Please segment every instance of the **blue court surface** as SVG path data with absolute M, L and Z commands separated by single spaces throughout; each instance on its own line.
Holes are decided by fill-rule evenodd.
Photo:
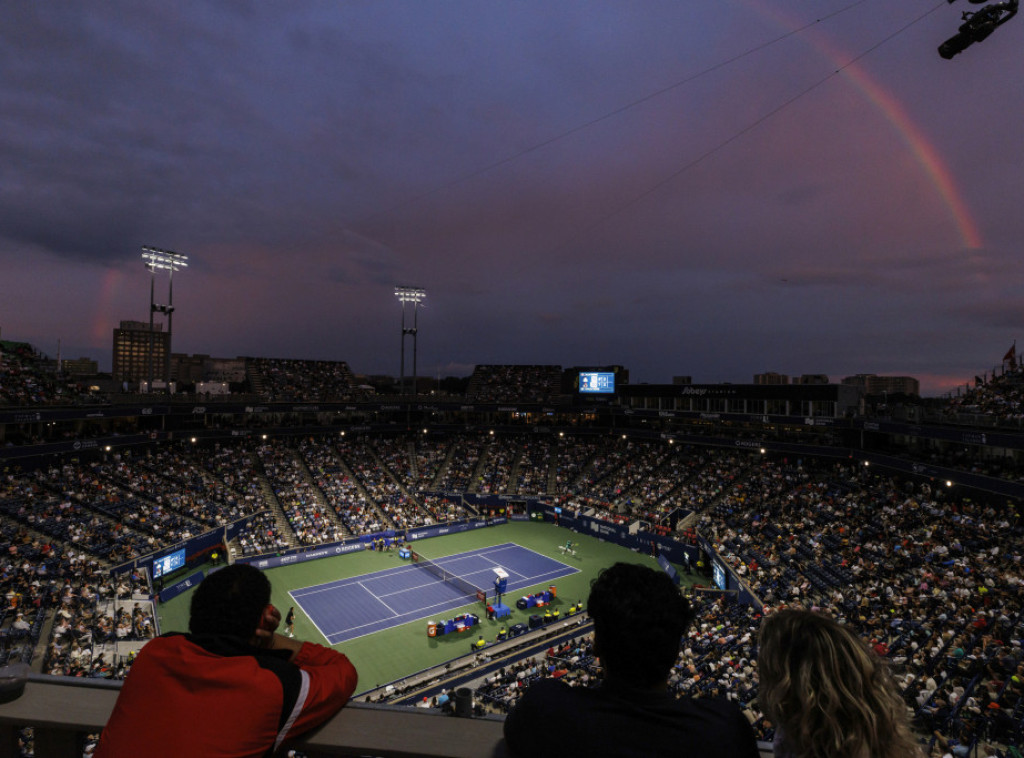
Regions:
M 441 580 L 422 567 L 410 562 L 395 568 L 290 591 L 290 595 L 330 644 L 336 644 L 418 619 L 433 618 L 441 619 L 446 613 L 476 601 L 474 597 Z M 486 591 L 490 602 L 494 594 L 494 568 L 503 568 L 508 574 L 507 594 L 510 599 L 517 598 L 516 591 L 577 573 L 578 569 L 513 543 L 507 543 L 430 560 L 447 571 Z

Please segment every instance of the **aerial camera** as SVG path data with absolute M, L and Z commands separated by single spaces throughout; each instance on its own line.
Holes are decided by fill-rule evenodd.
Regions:
M 941 57 L 948 60 L 963 51 L 973 43 L 982 41 L 987 37 L 998 27 L 1017 14 L 1019 0 L 1006 0 L 1008 1 L 989 4 L 977 11 L 966 11 L 962 13 L 962 21 L 957 34 L 939 46 L 938 51 Z M 981 4 L 986 0 L 969 0 L 973 4 Z

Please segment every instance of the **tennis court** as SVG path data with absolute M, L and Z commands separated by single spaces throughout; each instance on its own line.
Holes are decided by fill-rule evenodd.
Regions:
M 333 645 L 419 619 L 443 618 L 445 614 L 476 601 L 475 597 L 438 578 L 420 565 L 405 563 L 395 568 L 293 590 L 289 594 L 329 643 Z M 578 573 L 577 569 L 514 543 L 498 545 L 431 559 L 434 564 L 487 592 L 489 599 L 493 597 L 494 568 L 502 568 L 509 574 L 507 597 L 516 598 L 516 591 Z

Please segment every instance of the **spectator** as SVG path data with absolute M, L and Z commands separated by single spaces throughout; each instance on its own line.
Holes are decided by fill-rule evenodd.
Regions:
M 637 564 L 618 563 L 602 571 L 593 584 L 587 608 L 594 621 L 594 648 L 604 668 L 605 680 L 598 688 L 571 687 L 558 679 L 541 679 L 529 688 L 507 718 L 504 728 L 506 742 L 514 755 L 565 756 L 567 744 L 574 755 L 627 756 L 675 755 L 754 757 L 759 755 L 751 726 L 737 706 L 718 699 L 674 698 L 668 691 L 668 674 L 679 653 L 681 638 L 693 617 L 688 603 L 665 573 Z M 555 728 L 560 739 L 536 739 Z
M 316 644 L 294 640 L 275 632 L 281 615 L 270 603 L 270 583 L 257 568 L 237 563 L 209 575 L 196 590 L 191 601 L 189 635 L 171 633 L 148 642 L 135 660 L 96 751 L 96 758 L 139 755 L 158 756 L 266 756 L 279 748 L 285 739 L 323 723 L 346 703 L 357 683 L 357 673 L 346 656 Z
M 759 636 L 759 703 L 767 718 L 776 724 L 775 754 L 780 758 L 909 758 L 922 755 L 911 732 L 903 700 L 883 661 L 855 632 L 824 615 L 800 609 L 785 609 L 763 619 Z

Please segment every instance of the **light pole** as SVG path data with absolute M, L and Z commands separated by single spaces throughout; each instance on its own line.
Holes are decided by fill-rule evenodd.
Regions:
M 401 360 L 400 367 L 400 386 L 403 393 L 405 389 L 404 361 L 405 357 L 405 335 L 411 335 L 413 339 L 413 363 L 412 394 L 416 396 L 417 358 L 417 335 L 418 331 L 417 322 L 418 307 L 425 297 L 425 290 L 421 288 L 402 286 L 395 286 L 395 295 L 402 304 Z M 406 324 L 406 303 L 412 303 L 412 327 L 408 328 Z
M 170 375 L 170 357 L 173 308 L 173 272 L 187 267 L 187 256 L 170 251 L 144 246 L 142 256 L 145 265 L 151 273 L 148 369 L 147 392 L 153 392 L 154 371 L 154 313 L 159 312 L 167 315 L 167 355 L 164 364 L 164 383 L 169 389 Z M 164 305 L 156 304 L 154 300 L 155 274 L 157 270 L 168 270 L 169 282 L 168 304 Z

